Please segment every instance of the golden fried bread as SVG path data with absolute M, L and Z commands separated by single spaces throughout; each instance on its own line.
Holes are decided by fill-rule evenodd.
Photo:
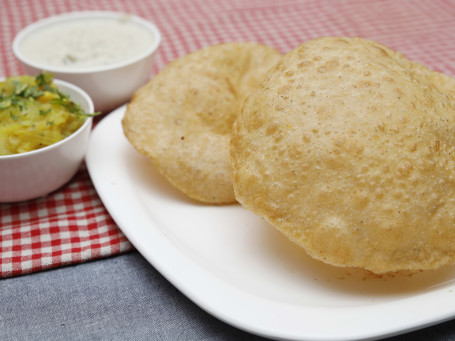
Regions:
M 285 55 L 279 64 L 270 71 L 262 87 L 246 100 L 242 111 L 234 125 L 230 149 L 236 198 L 246 208 L 263 217 L 313 257 L 332 265 L 362 267 L 377 273 L 401 270 L 433 269 L 455 262 L 455 115 L 454 80 L 408 60 L 399 53 L 373 41 L 358 38 L 324 37 L 307 42 Z
M 219 204 L 235 202 L 229 156 L 229 142 L 233 123 L 237 116 L 244 99 L 250 92 L 258 88 L 267 71 L 279 61 L 281 54 L 274 49 L 260 44 L 259 43 L 229 43 L 211 46 L 187 55 L 170 63 L 147 84 L 137 91 L 129 105 L 122 122 L 125 135 L 138 151 L 148 156 L 159 171 L 173 185 L 191 198 L 204 202 Z

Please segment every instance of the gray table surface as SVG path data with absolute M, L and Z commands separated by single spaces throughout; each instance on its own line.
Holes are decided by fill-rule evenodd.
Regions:
M 123 255 L 23 276 L 0 280 L 0 340 L 267 340 L 242 331 L 222 322 L 210 315 L 193 303 L 176 289 L 137 252 L 131 252 Z M 389 341 L 420 340 L 430 341 L 455 340 L 455 319 L 438 325 L 386 339 Z

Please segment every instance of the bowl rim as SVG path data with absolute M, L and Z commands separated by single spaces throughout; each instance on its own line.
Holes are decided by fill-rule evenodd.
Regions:
M 86 74 L 96 72 L 108 71 L 118 69 L 135 63 L 154 53 L 161 44 L 162 36 L 160 31 L 154 23 L 136 15 L 126 12 L 104 11 L 93 10 L 95 11 L 79 11 L 69 12 L 45 18 L 34 22 L 27 26 L 17 33 L 13 41 L 12 48 L 15 55 L 21 62 L 36 69 L 44 70 L 55 73 L 68 74 Z M 151 46 L 141 53 L 135 56 L 119 62 L 104 66 L 95 66 L 80 68 L 69 69 L 64 67 L 58 67 L 33 61 L 27 58 L 21 53 L 20 48 L 22 42 L 28 35 L 42 28 L 58 24 L 64 21 L 91 18 L 98 18 L 117 19 L 123 17 L 127 17 L 133 22 L 149 30 L 154 36 Z
M 12 154 L 4 155 L 0 155 L 0 161 L 15 159 L 25 158 L 34 155 L 44 153 L 53 149 L 60 148 L 58 147 L 73 139 L 77 136 L 81 134 L 85 129 L 90 128 L 93 120 L 93 116 L 88 116 L 85 120 L 83 124 L 74 132 L 70 135 L 61 140 L 54 143 L 50 145 L 37 149 L 21 153 Z M 88 112 L 93 114 L 94 110 L 94 105 L 92 100 L 88 94 L 83 90 L 77 86 L 68 82 L 56 79 L 52 80 L 58 87 L 63 86 L 68 88 L 78 93 L 87 101 L 89 109 Z M 0 77 L 0 82 L 4 81 L 6 78 L 4 77 Z

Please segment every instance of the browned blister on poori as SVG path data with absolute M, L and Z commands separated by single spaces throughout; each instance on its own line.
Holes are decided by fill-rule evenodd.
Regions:
M 432 269 L 455 262 L 455 81 L 408 60 L 399 53 L 373 41 L 358 38 L 326 37 L 306 42 L 284 56 L 280 63 L 270 71 L 262 88 L 247 99 L 233 129 L 230 148 L 236 197 L 243 206 L 261 216 L 316 258 L 332 265 L 360 267 L 379 273 L 390 271 Z
M 125 135 L 138 151 L 148 156 L 159 171 L 174 186 L 190 197 L 203 202 L 219 204 L 235 202 L 229 154 L 229 142 L 233 123 L 246 96 L 258 88 L 267 71 L 279 61 L 281 54 L 273 48 L 261 44 L 244 42 L 214 45 L 191 53 L 170 63 L 146 85 L 137 91 L 129 105 L 122 122 Z

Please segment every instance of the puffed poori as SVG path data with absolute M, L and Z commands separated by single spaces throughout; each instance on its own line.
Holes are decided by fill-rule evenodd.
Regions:
M 281 54 L 273 48 L 257 43 L 242 42 L 215 45 L 191 53 L 170 63 L 147 84 L 138 90 L 128 106 L 122 122 L 125 135 L 138 151 L 148 156 L 161 174 L 173 185 L 188 196 L 199 201 L 216 204 L 232 203 L 236 201 L 233 189 L 229 152 L 229 143 L 233 123 L 247 94 L 258 88 L 267 71 L 279 61 Z
M 315 258 L 332 265 L 362 267 L 376 273 L 392 271 L 433 269 L 455 262 L 455 97 L 455 81 L 407 59 L 401 54 L 373 41 L 357 38 L 325 37 L 306 42 L 284 56 L 280 63 L 269 72 L 262 87 L 247 99 L 234 125 L 230 149 L 236 198 L 246 208 L 261 216 Z

